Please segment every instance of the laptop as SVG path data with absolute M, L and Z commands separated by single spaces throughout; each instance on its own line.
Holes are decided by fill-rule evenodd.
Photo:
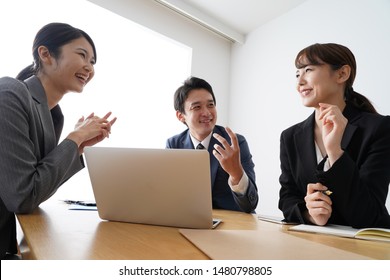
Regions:
M 110 147 L 86 147 L 84 151 L 88 170 L 99 216 L 102 220 L 158 225 L 184 228 L 207 229 L 213 228 L 209 153 L 205 150 L 167 149 L 126 148 Z

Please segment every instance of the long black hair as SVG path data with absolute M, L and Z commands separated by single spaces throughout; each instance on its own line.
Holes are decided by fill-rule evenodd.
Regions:
M 64 45 L 76 39 L 83 37 L 90 43 L 93 49 L 95 61 L 97 60 L 96 48 L 93 41 L 89 35 L 85 32 L 68 24 L 62 23 L 49 23 L 41 28 L 36 35 L 33 43 L 32 52 L 34 60 L 32 64 L 23 69 L 16 77 L 19 80 L 24 80 L 38 73 L 41 69 L 41 64 L 38 52 L 38 48 L 41 46 L 45 46 L 49 51 L 54 58 L 58 58 L 60 56 L 61 48 Z
M 345 101 L 348 102 L 360 110 L 372 113 L 377 113 L 377 111 L 369 100 L 361 94 L 353 90 L 353 83 L 356 76 L 356 71 L 357 67 L 355 58 L 352 52 L 345 46 L 333 43 L 320 44 L 316 43 L 301 50 L 297 55 L 295 61 L 295 65 L 298 70 L 308 65 L 320 65 L 325 63 L 330 65 L 333 70 L 337 70 L 346 65 L 350 66 L 351 70 L 350 76 L 346 83 L 344 94 Z

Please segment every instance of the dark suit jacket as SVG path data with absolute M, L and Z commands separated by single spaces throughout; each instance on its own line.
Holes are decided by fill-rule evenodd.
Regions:
M 229 175 L 224 171 L 218 161 L 212 153 L 214 144 L 221 144 L 213 137 L 211 138 L 208 150 L 210 154 L 210 164 L 213 208 L 225 209 L 248 212 L 254 212 L 258 202 L 258 195 L 255 180 L 254 164 L 252 158 L 246 139 L 242 136 L 237 134 L 240 150 L 241 161 L 243 168 L 249 179 L 249 185 L 245 195 L 238 195 L 233 192 L 228 184 Z M 166 145 L 167 148 L 183 149 L 194 149 L 190 136 L 189 130 L 188 129 L 179 134 L 168 139 Z M 215 126 L 214 131 L 226 139 L 231 144 L 230 138 L 224 128 L 220 126 Z
M 23 83 L 12 78 L 6 77 L 0 79 L 0 207 L 0 258 L 6 253 L 16 253 L 16 240 L 15 213 L 29 213 L 54 194 L 59 186 L 84 166 L 82 159 L 79 154 L 77 144 L 70 140 L 65 140 L 58 144 L 63 125 L 63 117 L 60 107 L 56 106 L 50 111 L 48 106 L 45 92 L 38 78 L 34 76 Z
M 322 171 L 323 163 L 317 164 L 314 141 L 314 130 L 315 118 L 314 113 L 305 121 L 295 125 L 282 132 L 280 143 L 281 176 L 279 180 L 281 184 L 279 206 L 287 220 L 300 223 L 305 223 L 302 213 L 307 210 L 304 200 L 308 183 L 315 183 L 320 182 L 334 192 L 331 194 L 332 204 L 332 214 L 329 223 L 347 225 L 358 228 L 367 227 L 383 227 L 390 228 L 390 217 L 385 205 L 390 179 L 390 117 L 362 112 L 348 104 L 343 113 L 348 120 L 341 144 L 344 153 L 327 172 Z

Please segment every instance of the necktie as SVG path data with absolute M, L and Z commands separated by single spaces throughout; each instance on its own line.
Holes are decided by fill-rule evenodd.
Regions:
M 197 149 L 201 150 L 206 148 L 200 143 L 199 143 L 196 148 Z

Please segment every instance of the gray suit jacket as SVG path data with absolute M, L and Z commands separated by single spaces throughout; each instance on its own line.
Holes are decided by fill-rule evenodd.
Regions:
M 77 144 L 70 140 L 65 140 L 58 144 L 63 125 L 63 116 L 59 105 L 49 110 L 44 89 L 39 79 L 33 76 L 23 83 L 8 77 L 0 78 L 0 224 L 0 258 L 6 253 L 15 253 L 16 245 L 15 213 L 29 213 L 54 194 L 60 185 L 77 172 L 84 167 L 83 161 L 79 154 Z
M 255 176 L 254 165 L 247 141 L 242 135 L 237 134 L 240 150 L 241 163 L 248 177 L 249 181 L 247 192 L 243 195 L 238 195 L 233 192 L 228 184 L 229 175 L 223 169 L 217 159 L 211 154 L 215 143 L 221 144 L 213 137 L 211 138 L 208 150 L 210 154 L 210 161 L 212 193 L 212 198 L 213 208 L 225 209 L 237 211 L 250 212 L 254 212 L 258 203 L 258 194 Z M 166 143 L 166 148 L 185 149 L 194 149 L 190 136 L 189 130 L 188 129 L 168 139 Z M 223 137 L 231 144 L 230 138 L 226 131 L 223 127 L 216 125 L 213 132 L 217 133 Z

